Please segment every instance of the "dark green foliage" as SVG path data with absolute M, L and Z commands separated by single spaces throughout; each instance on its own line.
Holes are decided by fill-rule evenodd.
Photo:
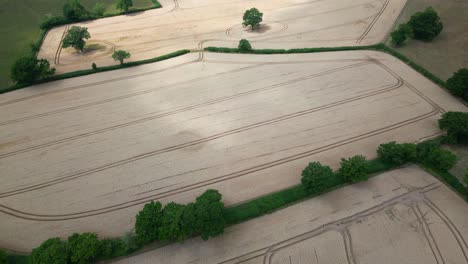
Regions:
M 58 26 L 70 23 L 71 21 L 66 18 L 62 16 L 49 16 L 40 24 L 40 28 L 44 30 L 47 30 L 52 28 Z
M 454 95 L 460 97 L 461 97 L 465 100 L 468 101 L 468 70 L 467 68 L 463 68 L 458 71 L 450 78 L 447 81 L 447 87 L 450 92 Z
M 398 144 L 394 141 L 385 144 L 381 144 L 378 148 L 377 152 L 379 159 L 385 162 L 396 166 L 400 166 L 408 162 L 415 161 L 417 157 L 417 148 L 415 144 L 406 143 L 404 144 Z
M 196 199 L 195 208 L 196 223 L 195 224 L 196 232 L 201 234 L 202 239 L 207 240 L 208 238 L 217 236 L 223 233 L 226 225 L 226 221 L 224 217 L 224 211 L 223 213 L 224 205 L 222 201 L 221 202 L 222 196 L 217 190 L 209 189 Z
M 260 22 L 264 21 L 263 20 L 263 13 L 261 13 L 258 9 L 254 8 L 252 8 L 250 9 L 245 11 L 244 15 L 243 16 L 243 23 L 242 23 L 244 27 L 251 26 L 252 31 L 253 30 L 259 27 Z
M 100 241 L 100 246 L 98 258 L 101 260 L 111 259 L 116 257 L 123 256 L 128 253 L 127 252 L 127 247 L 125 243 L 120 239 L 105 239 Z
M 308 192 L 313 193 L 318 193 L 322 192 L 327 189 L 331 186 L 329 181 L 334 177 L 332 169 L 328 166 L 324 166 L 319 162 L 313 162 L 308 164 L 308 165 L 302 172 L 302 176 L 301 181 L 304 186 Z
M 369 176 L 368 175 L 368 163 L 365 157 L 361 155 L 357 155 L 347 159 L 342 159 L 340 163 L 341 166 L 338 172 L 341 178 L 346 182 L 350 182 L 354 183 L 367 180 Z
M 183 241 L 185 237 L 182 226 L 183 222 L 183 215 L 185 207 L 184 205 L 178 204 L 173 202 L 169 202 L 164 208 L 160 226 L 158 231 L 159 233 L 159 240 L 164 241 Z
M 73 47 L 77 51 L 83 51 L 83 50 L 85 46 L 85 39 L 89 39 L 90 35 L 87 28 L 86 27 L 72 26 L 67 33 L 63 40 L 62 44 L 62 48 Z
M 241 39 L 238 46 L 239 51 L 244 52 L 248 52 L 252 50 L 252 48 L 248 40 L 244 39 Z
M 405 24 L 400 24 L 398 28 L 391 33 L 391 40 L 392 44 L 396 46 L 400 46 L 405 42 L 407 38 L 411 33 L 411 29 L 408 25 L 404 23 Z
M 103 3 L 99 2 L 97 2 L 94 6 L 91 11 L 91 14 L 96 18 L 103 17 L 104 15 L 105 9 L 105 5 Z
M 78 21 L 88 16 L 88 13 L 85 8 L 81 4 L 79 0 L 69 0 L 64 4 L 63 9 L 63 16 L 71 21 Z
M 71 263 L 84 264 L 91 262 L 95 259 L 98 254 L 100 247 L 100 242 L 96 234 L 92 233 L 85 233 L 79 234 L 75 233 L 68 238 L 68 248 L 69 258 Z
M 453 167 L 457 163 L 457 158 L 454 154 L 447 150 L 441 148 L 439 142 L 434 140 L 430 140 L 417 144 L 417 158 L 418 162 L 427 166 L 431 167 L 440 171 L 447 171 Z
M 114 51 L 113 55 L 112 53 L 112 57 L 115 61 L 119 61 L 122 66 L 124 59 L 127 59 L 131 57 L 130 53 L 123 50 L 116 50 L 118 51 Z
M 2 250 L 0 250 L 0 264 L 8 264 L 9 262 L 7 254 Z
M 425 166 L 426 170 L 427 170 L 433 174 L 431 175 L 433 175 L 447 184 L 454 190 L 457 191 L 468 203 L 468 188 L 464 186 L 463 185 L 457 178 L 448 171 L 441 171 L 429 166 Z
M 92 69 L 95 70 L 97 69 L 97 65 L 94 63 L 92 63 Z
M 50 238 L 44 242 L 37 248 L 33 250 L 30 258 L 31 264 L 68 264 L 68 255 L 67 244 L 58 238 Z
M 125 12 L 126 13 L 128 12 L 129 8 L 133 6 L 133 4 L 132 0 L 117 0 L 116 4 L 116 8 Z
M 161 225 L 162 221 L 162 206 L 160 202 L 156 202 L 152 201 L 152 202 L 145 204 L 144 208 L 140 211 L 136 217 L 135 232 L 137 239 L 140 244 L 146 244 L 154 241 L 159 238 L 159 229 Z
M 437 37 L 443 29 L 443 24 L 440 19 L 436 11 L 430 7 L 424 11 L 415 13 L 409 20 L 408 24 L 411 29 L 414 38 L 419 40 L 430 41 Z
M 30 84 L 41 79 L 43 79 L 55 73 L 55 68 L 50 68 L 50 64 L 47 60 L 43 59 L 38 60 L 35 56 L 30 55 L 20 58 L 16 60 L 11 69 L 11 79 L 20 84 Z
M 464 182 L 468 185 L 468 167 L 466 167 L 465 170 Z
M 468 113 L 462 112 L 448 112 L 443 114 L 441 119 L 438 121 L 440 129 L 447 132 L 447 141 L 450 143 L 458 143 L 463 141 L 468 138 Z

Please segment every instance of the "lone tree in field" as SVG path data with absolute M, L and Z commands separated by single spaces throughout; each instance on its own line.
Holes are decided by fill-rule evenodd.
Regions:
M 254 8 L 252 8 L 250 9 L 245 11 L 244 15 L 243 16 L 243 25 L 244 27 L 251 26 L 252 31 L 253 30 L 259 27 L 260 23 L 263 21 L 262 16 L 263 18 L 263 13 L 261 13 L 258 9 Z
M 465 100 L 468 101 L 468 70 L 467 68 L 463 68 L 456 72 L 452 77 L 447 80 L 447 87 L 452 94 L 456 96 L 461 97 Z
M 122 66 L 124 59 L 126 59 L 130 58 L 131 54 L 130 53 L 123 50 L 118 50 L 113 53 L 112 57 L 115 61 L 119 61 Z
M 411 29 L 415 39 L 426 41 L 430 41 L 437 37 L 443 29 L 443 24 L 440 19 L 437 13 L 433 8 L 429 7 L 425 11 L 416 13 L 409 19 L 408 25 Z
M 68 0 L 63 7 L 63 13 L 65 17 L 72 21 L 77 21 L 81 19 L 81 18 L 85 18 L 88 14 L 88 13 L 84 7 L 80 2 L 79 0 Z
M 302 176 L 301 181 L 304 186 L 308 192 L 313 193 L 319 193 L 325 190 L 331 186 L 330 182 L 334 176 L 332 169 L 328 166 L 324 166 L 319 162 L 311 162 L 302 172 Z
M 128 12 L 129 8 L 133 6 L 133 4 L 132 0 L 117 0 L 116 4 L 116 8 L 121 10 L 125 12 L 126 13 Z
M 87 28 L 86 27 L 72 26 L 63 40 L 62 47 L 63 48 L 72 47 L 78 52 L 82 52 L 85 46 L 85 39 L 89 39 L 90 35 Z
M 55 73 L 55 69 L 50 67 L 50 63 L 45 59 L 38 59 L 31 55 L 30 56 L 22 57 L 15 61 L 12 67 L 10 76 L 12 80 L 18 83 L 23 84 L 28 84 L 33 82 L 47 77 Z
M 252 50 L 251 44 L 250 44 L 248 40 L 244 39 L 241 39 L 238 46 L 238 49 L 243 52 L 248 52 Z

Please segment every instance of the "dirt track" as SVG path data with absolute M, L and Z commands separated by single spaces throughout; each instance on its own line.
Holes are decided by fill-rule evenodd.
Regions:
M 132 227 L 134 216 L 144 203 L 152 200 L 188 202 L 208 188 L 215 188 L 223 193 L 226 205 L 230 205 L 288 187 L 299 182 L 300 172 L 310 160 L 318 160 L 335 167 L 341 157 L 361 154 L 374 158 L 377 144 L 391 140 L 415 141 L 439 134 L 437 120 L 445 110 L 467 111 L 465 106 L 399 61 L 386 54 L 368 51 L 286 55 L 269 55 L 189 54 L 175 59 L 148 65 L 45 84 L 2 95 L 0 102 L 2 132 L 0 136 L 0 163 L 3 184 L 0 188 L 0 246 L 17 250 L 29 250 L 47 238 L 57 236 L 65 237 L 73 232 L 96 232 L 104 236 L 119 236 Z
M 39 57 L 48 59 L 60 73 L 81 69 L 90 69 L 93 62 L 100 66 L 115 64 L 111 57 L 113 50 L 120 49 L 129 51 L 132 55 L 131 60 L 147 59 L 183 49 L 193 50 L 208 46 L 235 46 L 241 38 L 248 38 L 255 48 L 294 48 L 374 44 L 383 41 L 407 0 L 257 0 L 253 1 L 209 0 L 162 0 L 163 8 L 136 14 L 108 18 L 77 24 L 88 28 L 92 38 L 88 42 L 94 47 L 83 54 L 76 54 L 73 49 L 60 49 L 60 43 L 69 26 L 62 26 L 49 31 L 40 50 Z M 264 13 L 264 23 L 260 30 L 252 32 L 241 26 L 243 11 L 255 6 Z
M 343 188 L 316 198 L 308 200 L 266 216 L 262 217 L 228 228 L 224 235 L 205 242 L 198 238 L 189 240 L 181 244 L 174 244 L 116 262 L 120 264 L 141 263 L 222 263 L 226 264 L 243 263 L 254 264 L 258 263 L 345 264 L 366 263 L 395 264 L 467 263 L 468 247 L 466 242 L 468 237 L 468 221 L 467 206 L 465 202 L 433 177 L 415 166 L 411 166 L 382 174 L 366 182 Z

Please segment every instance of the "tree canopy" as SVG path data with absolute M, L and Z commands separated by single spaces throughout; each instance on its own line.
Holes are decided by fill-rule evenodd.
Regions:
M 82 264 L 90 263 L 91 261 L 95 259 L 99 252 L 100 248 L 100 242 L 96 234 L 92 233 L 86 233 L 78 234 L 76 233 L 68 238 L 68 245 L 70 261 L 71 263 Z
M 243 52 L 247 52 L 252 50 L 251 44 L 250 44 L 248 40 L 244 39 L 241 39 L 239 42 L 238 49 Z
M 67 244 L 58 238 L 50 238 L 42 243 L 39 247 L 34 249 L 32 252 L 30 259 L 31 264 L 42 264 L 46 263 L 51 264 L 68 264 L 68 251 Z
M 411 29 L 414 38 L 419 40 L 430 41 L 439 35 L 443 29 L 443 24 L 440 19 L 437 13 L 432 7 L 428 7 L 425 11 L 415 13 L 409 20 L 408 24 Z
M 144 208 L 136 215 L 135 231 L 138 241 L 142 244 L 146 244 L 156 240 L 159 238 L 159 229 L 161 225 L 162 221 L 162 206 L 160 202 L 156 202 L 152 201 L 152 202 L 145 204 Z
M 398 28 L 391 33 L 391 40 L 392 44 L 396 46 L 400 46 L 405 42 L 407 38 L 411 33 L 411 28 L 405 23 L 401 24 L 400 24 Z
M 223 233 L 226 225 L 226 221 L 224 215 L 224 204 L 221 200 L 222 196 L 217 190 L 209 189 L 196 199 L 195 207 L 196 225 L 196 232 L 201 234 L 202 239 L 206 240 L 212 237 L 218 236 Z
M 81 19 L 86 17 L 88 13 L 84 7 L 80 2 L 79 0 L 69 0 L 64 4 L 63 9 L 63 13 L 65 17 L 72 21 L 77 21 Z
M 128 12 L 129 8 L 133 6 L 133 4 L 132 0 L 117 0 L 116 4 L 116 8 L 125 12 L 125 13 Z
M 85 44 L 85 39 L 89 39 L 90 35 L 87 28 L 86 27 L 72 26 L 68 32 L 63 40 L 62 44 L 62 48 L 66 48 L 71 47 L 75 48 L 76 51 L 83 51 L 84 48 L 86 43 Z
M 252 8 L 250 9 L 245 11 L 244 15 L 243 16 L 243 25 L 244 27 L 251 26 L 252 31 L 253 30 L 259 27 L 260 24 L 263 20 L 263 13 L 262 13 L 256 8 Z
M 468 68 L 463 68 L 455 72 L 453 76 L 447 80 L 447 87 L 452 94 L 456 96 L 461 97 L 465 100 L 468 101 Z
M 311 162 L 302 172 L 302 176 L 301 181 L 307 190 L 312 193 L 318 193 L 323 191 L 330 187 L 330 182 L 332 178 L 333 180 L 334 175 L 332 170 L 329 166 L 325 166 L 318 162 Z
M 11 69 L 10 74 L 11 79 L 16 82 L 22 84 L 29 84 L 52 75 L 55 73 L 55 69 L 50 67 L 50 63 L 44 59 L 38 59 L 31 55 L 29 56 L 22 57 L 15 61 Z
M 440 129 L 447 132 L 448 141 L 451 143 L 458 143 L 468 138 L 468 113 L 464 112 L 448 112 L 443 114 L 441 119 L 438 121 Z
M 112 57 L 115 61 L 119 61 L 121 65 L 122 64 L 123 64 L 124 59 L 126 59 L 130 58 L 131 54 L 130 53 L 123 50 L 116 50 L 118 51 L 114 51 L 113 55 L 112 53 Z
M 341 177 L 347 182 L 353 182 L 353 183 L 368 180 L 368 169 L 369 165 L 365 157 L 361 155 L 357 155 L 347 159 L 342 159 L 340 163 L 341 166 L 338 172 Z

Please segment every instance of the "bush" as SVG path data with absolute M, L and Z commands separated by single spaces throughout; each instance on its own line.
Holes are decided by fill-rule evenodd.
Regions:
M 78 21 L 82 19 L 87 18 L 88 14 L 86 10 L 81 4 L 79 0 L 69 0 L 64 4 L 63 9 L 63 11 L 64 17 L 70 20 L 71 21 Z
M 105 240 L 101 240 L 98 258 L 102 260 L 109 259 L 121 256 L 124 256 L 127 252 L 127 248 L 125 243 L 120 239 L 103 239 Z
M 414 38 L 419 40 L 430 41 L 437 37 L 443 29 L 443 24 L 440 19 L 436 11 L 430 7 L 424 11 L 415 13 L 409 20 L 408 24 L 411 29 Z
M 0 264 L 7 264 L 9 263 L 7 253 L 2 250 L 0 250 Z
M 186 234 L 183 231 L 185 230 L 182 228 L 183 222 L 183 217 L 185 206 L 183 205 L 171 202 L 165 206 L 163 210 L 163 214 L 161 220 L 161 224 L 158 231 L 159 233 L 159 240 L 164 241 L 182 241 L 186 238 Z
M 440 129 L 447 132 L 447 141 L 450 143 L 458 143 L 463 141 L 468 138 L 468 113 L 462 112 L 448 112 L 443 114 L 441 119 L 438 121 Z
M 146 244 L 154 241 L 159 238 L 159 229 L 161 225 L 162 221 L 162 206 L 160 202 L 156 202 L 152 201 L 152 202 L 145 204 L 144 208 L 136 215 L 135 231 L 137 239 L 140 244 Z
M 95 70 L 97 69 L 97 65 L 94 63 L 92 63 L 92 69 Z
M 463 68 L 456 72 L 452 77 L 447 80 L 447 87 L 450 92 L 454 95 L 460 97 L 461 97 L 465 100 L 468 101 L 468 70 L 467 68 Z
M 128 12 L 129 8 L 133 6 L 133 4 L 132 0 L 117 0 L 116 4 L 116 8 L 121 10 L 125 12 L 126 13 Z
M 84 264 L 92 262 L 98 254 L 101 245 L 96 234 L 92 233 L 86 233 L 78 234 L 76 233 L 68 238 L 68 249 L 70 261 L 71 263 Z
M 52 28 L 56 26 L 62 25 L 72 22 L 66 18 L 62 16 L 48 16 L 45 21 L 44 21 L 40 24 L 40 28 L 43 30 L 47 30 Z
M 252 50 L 252 48 L 248 40 L 244 39 L 241 39 L 238 46 L 239 51 L 244 52 L 248 52 Z
M 195 228 L 196 232 L 200 234 L 203 240 L 223 234 L 226 223 L 224 212 L 224 205 L 221 200 L 222 196 L 217 190 L 209 189 L 203 193 L 203 194 L 196 198 L 195 209 Z
M 103 3 L 99 2 L 97 2 L 94 6 L 91 11 L 91 14 L 95 17 L 100 18 L 98 17 L 103 17 L 105 10 L 105 5 Z
M 394 141 L 385 144 L 381 144 L 378 148 L 377 153 L 379 158 L 386 163 L 397 166 L 400 166 L 406 163 L 411 161 L 415 161 L 417 157 L 417 148 L 415 144 L 406 143 L 404 144 L 398 144 Z
M 250 9 L 245 11 L 245 12 L 243 16 L 243 25 L 244 27 L 251 26 L 251 29 L 254 30 L 254 29 L 259 27 L 260 22 L 264 21 L 263 20 L 263 13 L 261 13 L 258 9 L 254 8 L 252 8 Z
M 55 69 L 50 67 L 50 65 L 48 61 L 44 59 L 39 60 L 32 55 L 28 56 L 22 57 L 15 61 L 11 69 L 11 79 L 16 82 L 20 84 L 30 84 L 34 82 L 45 78 L 55 73 Z
M 347 159 L 342 159 L 340 163 L 341 166 L 338 172 L 341 178 L 346 182 L 350 182 L 354 183 L 367 180 L 368 178 L 368 174 L 369 166 L 367 161 L 365 157 L 361 155 L 357 155 Z
M 397 46 L 401 46 L 406 40 L 409 35 L 410 35 L 411 31 L 410 27 L 407 24 L 403 23 L 405 24 L 400 24 L 398 28 L 391 33 L 391 41 L 393 45 Z
M 457 158 L 454 154 L 447 150 L 441 148 L 439 143 L 434 140 L 430 140 L 417 144 L 417 160 L 426 166 L 436 169 L 440 171 L 447 171 L 453 167 L 457 163 Z
M 58 238 L 50 238 L 44 242 L 37 248 L 35 248 L 32 252 L 30 260 L 31 260 L 31 264 L 68 264 L 68 255 L 67 244 Z
M 322 192 L 331 186 L 330 181 L 334 177 L 332 169 L 328 166 L 324 166 L 319 162 L 311 162 L 302 172 L 302 176 L 301 181 L 304 186 L 308 192 L 313 193 L 318 193 Z

